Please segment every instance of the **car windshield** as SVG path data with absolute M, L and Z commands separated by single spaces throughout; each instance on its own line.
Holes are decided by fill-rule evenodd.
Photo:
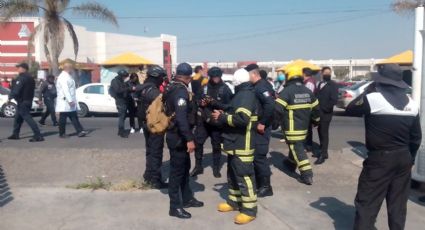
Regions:
M 3 95 L 9 95 L 10 91 L 9 89 L 2 87 L 0 87 L 0 94 Z

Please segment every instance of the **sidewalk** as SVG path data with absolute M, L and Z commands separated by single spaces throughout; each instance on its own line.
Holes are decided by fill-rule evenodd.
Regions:
M 341 152 L 330 152 L 331 159 L 322 166 L 314 167 L 315 182 L 314 186 L 304 186 L 286 174 L 281 163 L 283 157 L 281 153 L 271 152 L 272 175 L 275 196 L 259 200 L 258 218 L 247 226 L 236 226 L 233 222 L 234 213 L 221 214 L 216 211 L 216 205 L 224 200 L 226 192 L 225 177 L 218 179 L 213 178 L 211 168 L 207 168 L 204 174 L 192 183 L 197 198 L 205 202 L 205 208 L 189 209 L 193 216 L 189 221 L 168 217 L 168 196 L 165 191 L 157 191 L 153 190 L 129 192 L 92 191 L 67 189 L 64 185 L 70 185 L 76 182 L 75 178 L 82 182 L 85 174 L 90 172 L 88 166 L 97 161 L 99 165 L 94 165 L 95 171 L 109 173 L 106 169 L 112 166 L 106 162 L 113 162 L 115 166 L 110 170 L 118 170 L 117 175 L 110 176 L 111 180 L 138 174 L 143 168 L 144 161 L 142 151 L 128 150 L 121 153 L 86 149 L 65 149 L 54 154 L 42 149 L 32 149 L 30 157 L 13 149 L 4 149 L 0 154 L 0 160 L 13 200 L 4 204 L 0 209 L 0 229 L 15 230 L 85 229 L 96 230 L 161 229 L 272 229 L 351 229 L 355 210 L 353 204 L 362 159 L 348 149 Z M 422 229 L 425 224 L 425 206 L 415 202 L 418 196 L 413 192 L 408 205 L 408 217 L 406 229 Z M 376 223 L 378 229 L 386 229 L 386 211 L 383 207 Z M 57 172 L 68 173 L 69 174 L 50 176 Z M 42 161 L 47 157 L 51 157 L 49 162 Z M 225 176 L 226 169 L 224 165 L 222 172 Z M 141 165 L 137 173 L 133 171 Z M 50 184 L 46 178 L 51 178 Z M 27 171 L 21 172 L 26 167 Z

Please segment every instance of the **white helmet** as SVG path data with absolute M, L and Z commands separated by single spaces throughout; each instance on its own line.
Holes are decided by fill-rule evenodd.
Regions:
M 239 69 L 234 73 L 233 78 L 233 85 L 236 86 L 237 86 L 243 83 L 248 82 L 249 82 L 249 72 L 243 68 L 241 69 Z

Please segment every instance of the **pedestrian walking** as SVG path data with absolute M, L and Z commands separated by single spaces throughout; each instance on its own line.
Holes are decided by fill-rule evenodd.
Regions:
M 55 76 L 53 75 L 48 75 L 46 79 L 41 85 L 39 91 L 39 103 L 42 104 L 43 102 L 46 107 L 46 111 L 43 113 L 39 122 L 40 125 L 45 125 L 45 121 L 49 114 L 53 123 L 53 126 L 58 126 L 55 109 L 55 101 L 57 97 L 57 92 L 55 82 Z

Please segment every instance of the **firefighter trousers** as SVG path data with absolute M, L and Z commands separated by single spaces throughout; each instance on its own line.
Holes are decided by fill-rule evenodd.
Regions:
M 257 213 L 257 200 L 255 174 L 253 162 L 253 157 L 247 157 L 236 155 L 232 155 L 228 154 L 228 169 L 227 174 L 229 191 L 228 200 L 228 204 L 235 208 L 240 210 L 240 212 L 245 214 L 251 216 L 255 217 Z
M 312 174 L 312 167 L 309 160 L 307 155 L 304 150 L 304 144 L 305 140 L 299 140 L 301 141 L 289 142 L 288 144 L 290 151 L 289 157 L 292 162 L 295 163 L 301 174 Z

